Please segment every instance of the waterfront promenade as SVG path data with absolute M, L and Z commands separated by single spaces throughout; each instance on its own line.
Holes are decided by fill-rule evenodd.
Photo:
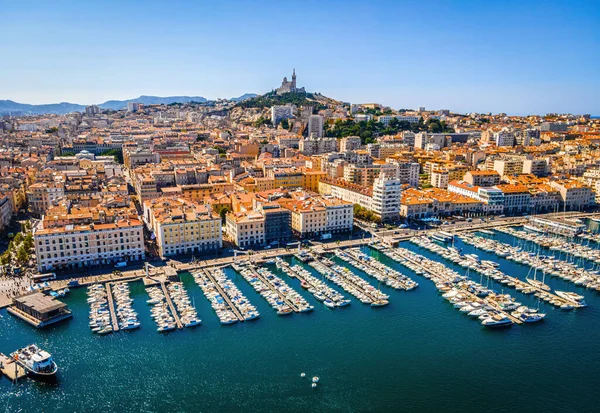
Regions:
M 338 248 L 356 247 L 370 243 L 375 238 L 391 244 L 405 241 L 416 235 L 429 235 L 440 230 L 457 233 L 475 231 L 479 229 L 491 229 L 503 226 L 512 226 L 521 225 L 527 222 L 527 217 L 505 217 L 483 222 L 478 222 L 476 217 L 473 222 L 459 222 L 437 228 L 416 230 L 412 229 L 374 229 L 357 224 L 358 227 L 370 233 L 370 237 L 329 242 L 312 241 L 309 247 L 326 252 Z M 179 271 L 188 271 L 232 264 L 233 260 L 259 262 L 281 256 L 288 256 L 297 253 L 297 248 L 280 248 L 256 251 L 240 255 L 236 258 L 232 256 L 188 262 L 179 261 L 175 259 L 167 260 L 166 265 Z M 107 267 L 108 272 L 99 274 L 54 281 L 50 282 L 52 289 L 59 290 L 67 287 L 70 281 L 77 280 L 80 286 L 86 286 L 91 284 L 122 281 L 130 281 L 143 278 L 146 274 L 144 269 L 127 270 L 119 272 L 114 272 Z M 15 294 L 23 293 L 31 283 L 27 278 L 10 279 L 0 280 L 0 309 L 10 305 Z M 149 265 L 149 276 L 163 275 L 164 262 L 162 267 Z M 570 217 L 590 217 L 600 215 L 600 213 L 567 212 L 566 215 Z M 539 215 L 537 216 L 553 217 L 564 216 L 564 213 Z

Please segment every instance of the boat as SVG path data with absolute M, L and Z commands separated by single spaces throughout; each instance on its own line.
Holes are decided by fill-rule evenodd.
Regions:
M 334 308 L 336 305 L 332 300 L 328 299 L 327 299 L 322 303 L 326 304 L 324 305 L 330 308 Z
M 58 369 L 57 365 L 53 360 L 52 355 L 48 352 L 39 348 L 34 344 L 30 345 L 14 352 L 10 355 L 16 363 L 25 369 L 28 375 L 36 377 L 52 377 L 57 373 Z
M 266 260 L 265 263 L 265 264 L 269 264 L 271 265 L 276 264 L 276 261 L 273 259 L 268 259 L 270 260 Z
M 600 223 L 600 218 L 594 217 L 590 219 L 592 220 L 591 221 L 598 223 Z
M 513 323 L 508 317 L 497 314 L 493 315 L 483 319 L 481 324 L 487 327 L 494 328 L 506 327 L 512 325 Z
M 571 302 L 573 302 L 579 305 L 580 306 L 584 306 L 588 305 L 586 304 L 583 296 L 572 292 L 559 291 L 555 291 L 555 294 L 560 297 Z
M 377 300 L 372 302 L 371 305 L 373 307 L 380 307 L 385 306 L 389 304 L 389 301 L 381 299 L 382 300 Z

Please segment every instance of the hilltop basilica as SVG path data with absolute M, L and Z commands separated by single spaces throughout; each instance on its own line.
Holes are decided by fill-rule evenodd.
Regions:
M 287 80 L 287 77 L 284 77 L 281 86 L 278 88 L 276 90 L 277 95 L 281 95 L 287 93 L 296 92 L 301 93 L 305 93 L 305 89 L 303 88 L 297 88 L 296 85 L 296 77 L 295 70 L 294 68 L 292 76 L 292 80 L 290 81 Z

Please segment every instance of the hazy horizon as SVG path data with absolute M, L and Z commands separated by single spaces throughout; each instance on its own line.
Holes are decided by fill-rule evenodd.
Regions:
M 544 114 L 550 112 L 600 114 L 600 79 L 597 68 L 600 63 L 600 4 L 595 2 L 477 2 L 421 2 L 383 1 L 371 3 L 342 1 L 292 3 L 266 2 L 180 2 L 170 8 L 161 2 L 127 3 L 112 1 L 92 3 L 66 1 L 51 5 L 44 2 L 28 1 L 4 4 L 0 12 L 0 36 L 7 40 L 2 49 L 5 57 L 0 74 L 5 81 L 0 98 L 28 104 L 75 103 L 86 105 L 135 98 L 141 95 L 164 96 L 202 96 L 209 99 L 237 97 L 246 93 L 263 94 L 279 86 L 282 78 L 296 69 L 299 86 L 342 101 L 357 103 L 377 102 L 396 109 L 413 108 L 447 109 L 460 113 Z

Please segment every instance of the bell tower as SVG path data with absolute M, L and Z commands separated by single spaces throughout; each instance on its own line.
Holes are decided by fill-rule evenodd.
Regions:
M 293 70 L 292 79 L 291 83 L 292 91 L 295 91 L 296 87 L 296 80 L 295 67 Z

